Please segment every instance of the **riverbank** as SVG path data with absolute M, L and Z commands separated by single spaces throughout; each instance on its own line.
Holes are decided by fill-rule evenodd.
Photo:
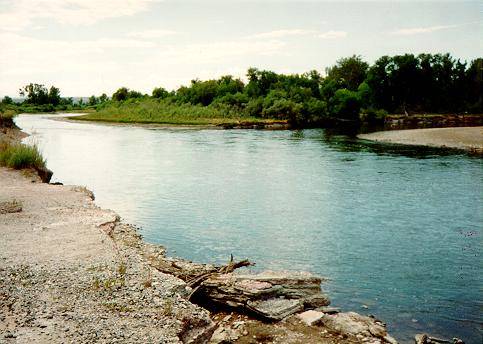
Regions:
M 334 333 L 335 326 L 329 327 L 330 320 L 337 319 L 341 321 L 347 320 L 352 322 L 351 328 L 367 329 L 369 326 L 360 325 L 360 322 L 369 321 L 367 317 L 359 317 L 345 313 L 338 313 L 341 315 L 328 314 L 329 310 L 324 308 L 318 310 L 315 314 L 320 322 L 321 318 L 324 326 L 305 326 L 298 320 L 298 316 L 292 316 L 288 317 L 281 323 L 277 322 L 270 324 L 257 321 L 239 314 L 219 313 L 216 310 L 212 315 L 212 320 L 216 325 L 220 325 L 218 328 L 222 334 L 231 338 L 236 338 L 231 342 L 264 342 L 262 338 L 266 339 L 265 341 L 280 342 L 298 342 L 290 340 L 296 338 L 304 338 L 306 342 L 349 342 L 354 341 L 354 334 L 348 335 L 347 339 L 340 338 L 340 333 Z M 159 254 L 155 255 L 156 260 L 146 258 L 141 251 L 131 251 L 133 255 L 141 254 L 141 261 L 147 263 L 150 267 L 154 267 L 157 272 L 161 271 L 163 266 L 163 262 L 170 266 L 179 266 L 179 261 L 165 257 L 162 251 L 158 251 Z M 124 245 L 126 242 L 117 240 L 117 228 L 124 226 L 122 223 L 117 223 L 113 229 L 107 229 L 105 238 L 109 241 L 116 242 L 116 245 Z M 265 293 L 266 289 L 270 284 L 266 280 L 258 282 L 254 285 L 263 287 L 260 293 Z M 10 209 L 18 209 L 16 201 L 23 202 L 21 197 L 12 197 Z M 51 211 L 49 215 L 53 215 L 50 220 L 54 223 L 62 222 L 62 219 L 57 219 L 55 212 Z M 136 241 L 138 244 L 130 246 L 139 246 L 140 249 L 145 245 L 139 237 Z M 35 198 L 37 193 L 33 188 L 28 194 Z M 35 223 L 35 215 L 28 213 L 31 222 Z M 94 287 L 97 288 L 100 283 L 93 279 Z M 55 201 L 61 209 L 63 203 L 57 200 Z M 384 331 L 380 324 L 375 331 Z M 8 216 L 15 214 L 22 216 L 22 212 L 18 213 L 10 213 L 6 215 Z M 99 228 L 92 226 L 92 231 L 99 231 Z M 63 186 L 49 186 L 57 188 L 67 188 Z M 193 244 L 195 249 L 199 248 L 198 244 Z M 374 325 L 376 321 L 372 319 L 370 324 Z M 100 130 L 105 132 L 105 128 L 100 127 Z M 233 297 L 238 297 L 240 293 L 238 292 Z M 351 321 L 355 316 L 358 321 Z M 253 336 L 257 336 L 257 340 L 253 340 Z M 3 183 L 0 190 L 4 190 Z M 120 293 L 122 288 L 116 290 Z M 365 335 L 358 333 L 359 337 Z M 214 133 L 222 133 L 220 130 Z M 76 165 L 75 160 L 71 164 Z M 6 183 L 9 185 L 15 184 L 13 183 Z M 128 196 L 124 201 L 129 200 Z M 76 181 L 71 179 L 71 183 Z M 77 238 L 72 238 L 72 240 L 77 240 Z M 235 253 L 240 251 L 235 249 Z M 120 268 L 121 272 L 125 268 Z M 108 281 L 108 286 L 112 283 Z M 247 285 L 244 281 L 242 285 Z M 129 291 L 124 291 L 124 293 L 129 293 Z M 269 287 L 271 290 L 276 288 Z M 132 229 L 135 234 L 135 228 Z M 184 285 L 190 284 L 186 282 Z M 273 338 L 271 340 L 265 338 Z M 124 182 L 119 184 L 124 185 Z M 70 205 L 65 206 L 70 208 Z M 229 288 L 224 290 L 229 291 Z M 345 331 L 347 334 L 347 327 Z M 244 135 L 249 133 L 245 132 Z
M 303 316 L 291 316 L 281 324 L 265 323 L 240 314 L 226 313 L 212 314 L 187 300 L 192 291 L 183 280 L 160 271 L 159 266 L 180 266 L 183 262 L 165 258 L 163 247 L 144 243 L 134 227 L 120 222 L 118 215 L 112 211 L 98 208 L 93 201 L 93 194 L 84 187 L 43 184 L 34 173 L 0 168 L 0 217 L 0 232 L 2 239 L 0 246 L 0 308 L 4 311 L 0 323 L 0 330 L 5 340 L 21 342 L 31 341 L 52 343 L 104 341 L 108 342 L 217 343 L 224 341 L 242 343 L 274 342 L 295 343 L 311 342 L 328 343 L 357 343 L 359 338 L 371 338 L 380 343 L 396 343 L 386 332 L 381 322 L 352 313 L 337 313 L 327 308 L 327 314 L 320 311 L 311 311 Z M 331 325 L 321 327 L 305 325 L 326 322 L 331 320 Z
M 358 135 L 358 138 L 368 140 L 379 142 L 399 144 L 427 146 L 433 147 L 458 149 L 468 151 L 472 153 L 483 154 L 483 127 L 465 127 L 443 128 L 419 129 L 384 131 Z
M 94 202 L 94 195 L 85 187 L 43 184 L 35 171 L 0 168 L 0 234 L 2 238 L 0 245 L 0 306 L 2 313 L 0 320 L 0 331 L 5 342 L 42 342 L 49 343 L 102 341 L 106 342 L 219 343 L 223 342 L 244 343 L 276 342 L 291 343 L 317 342 L 324 343 L 356 343 L 362 338 L 375 340 L 379 343 L 396 343 L 387 333 L 383 324 L 377 320 L 352 313 L 341 313 L 330 308 L 286 317 L 283 323 L 266 323 L 239 313 L 222 310 L 212 313 L 188 300 L 194 291 L 177 273 L 164 273 L 167 267 L 187 266 L 210 270 L 210 265 L 192 265 L 188 262 L 166 257 L 164 248 L 144 242 L 133 226 L 122 223 L 115 212 L 97 207 Z M 253 284 L 246 284 L 252 277 L 244 277 L 236 283 L 254 289 L 250 293 L 264 295 L 273 286 L 266 281 L 291 281 L 284 275 L 263 275 Z M 8 140 L 17 141 L 23 135 L 15 128 L 8 128 Z M 290 314 L 304 311 L 296 301 L 290 305 Z M 243 289 L 229 297 L 236 299 L 244 295 Z M 292 287 L 274 285 L 275 290 Z M 0 139 L 6 139 L 7 135 L 2 131 Z M 231 274 L 220 274 L 231 280 Z M 323 320 L 327 326 L 318 327 Z M 252 303 L 251 308 L 262 310 Z M 319 302 L 312 298 L 310 303 Z M 273 314 L 279 311 L 272 308 Z

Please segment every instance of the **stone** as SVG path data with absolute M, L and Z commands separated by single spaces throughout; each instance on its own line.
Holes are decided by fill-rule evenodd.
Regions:
M 319 307 L 315 309 L 315 310 L 328 314 L 333 314 L 340 313 L 340 309 L 336 307 L 330 307 L 322 306 L 324 307 Z
M 370 317 L 364 316 L 354 312 L 346 312 L 348 313 L 326 314 L 323 319 L 324 326 L 335 332 L 341 333 L 341 334 L 354 337 L 363 336 L 366 341 L 371 341 L 374 339 L 379 339 L 386 343 L 398 343 L 395 339 L 388 335 L 385 327 L 375 319 Z
M 309 310 L 302 313 L 297 314 L 297 317 L 304 323 L 309 326 L 317 325 L 317 324 L 321 323 L 325 313 L 313 310 Z
M 6 201 L 0 202 L 0 214 L 14 213 L 21 212 L 22 210 L 22 204 L 20 201 L 16 200 L 11 200 L 13 201 Z
M 415 337 L 415 343 L 418 344 L 424 344 L 428 343 L 428 336 L 425 334 L 416 334 Z
M 45 167 L 36 167 L 36 170 L 39 176 L 43 183 L 49 183 L 52 177 L 53 173 L 52 171 Z
M 294 299 L 275 298 L 271 298 L 271 299 L 255 301 L 247 301 L 247 307 L 251 310 L 265 318 L 268 318 L 274 320 L 280 320 L 290 315 L 303 310 L 303 304 L 300 300 Z

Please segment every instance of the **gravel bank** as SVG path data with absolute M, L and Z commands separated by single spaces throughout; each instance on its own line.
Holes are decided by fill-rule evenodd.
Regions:
M 463 127 L 443 128 L 421 129 L 404 130 L 384 131 L 367 134 L 362 134 L 358 136 L 361 139 L 383 142 L 411 145 L 419 145 L 435 147 L 439 147 L 460 149 L 478 153 L 483 153 L 483 127 Z
M 118 217 L 114 212 L 98 208 L 94 203 L 90 192 L 80 187 L 41 184 L 34 174 L 0 168 L 0 204 L 7 205 L 0 217 L 0 331 L 0 342 L 72 343 L 115 342 L 163 343 L 204 342 L 211 336 L 214 326 L 208 311 L 187 301 L 184 296 L 189 292 L 181 280 L 153 269 L 142 257 L 163 254 L 163 248 L 143 243 L 132 227 L 118 222 Z M 15 212 L 10 212 L 12 202 L 16 203 Z

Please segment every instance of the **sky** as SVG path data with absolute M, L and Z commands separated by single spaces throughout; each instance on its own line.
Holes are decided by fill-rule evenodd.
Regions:
M 483 56 L 483 1 L 412 1 L 408 0 L 360 1 L 230 0 L 0 0 L 0 95 L 18 96 L 18 89 L 24 85 L 33 82 L 59 87 L 63 96 L 87 96 L 105 93 L 109 95 L 122 86 L 149 94 L 154 87 L 162 86 L 170 90 L 189 83 L 193 79 L 207 79 L 229 74 L 244 78 L 248 67 L 254 67 L 284 73 L 301 73 L 315 69 L 322 72 L 342 57 L 360 55 L 371 64 L 380 56 L 408 53 L 450 53 L 455 57 L 468 61 Z

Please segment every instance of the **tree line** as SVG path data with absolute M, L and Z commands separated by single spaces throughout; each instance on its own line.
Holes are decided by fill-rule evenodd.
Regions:
M 287 120 L 296 126 L 318 126 L 328 119 L 335 119 L 341 121 L 375 121 L 382 118 L 388 113 L 412 114 L 417 113 L 483 113 L 483 58 L 478 58 L 468 63 L 454 58 L 449 54 L 406 54 L 393 56 L 383 56 L 370 65 L 359 56 L 353 56 L 339 59 L 334 66 L 326 69 L 324 77 L 316 70 L 301 74 L 286 75 L 254 68 L 248 69 L 246 82 L 231 76 L 225 76 L 207 81 L 193 80 L 189 84 L 171 92 L 159 86 L 149 95 L 123 87 L 114 92 L 110 99 L 105 93 L 99 97 L 93 96 L 82 106 L 103 107 L 112 102 L 138 102 L 145 98 L 151 98 L 175 104 L 191 104 L 206 107 L 228 106 L 241 114 L 253 117 Z M 20 94 L 26 97 L 24 104 L 58 106 L 66 103 L 57 88 L 52 87 L 48 90 L 43 85 L 31 84 L 22 89 Z

